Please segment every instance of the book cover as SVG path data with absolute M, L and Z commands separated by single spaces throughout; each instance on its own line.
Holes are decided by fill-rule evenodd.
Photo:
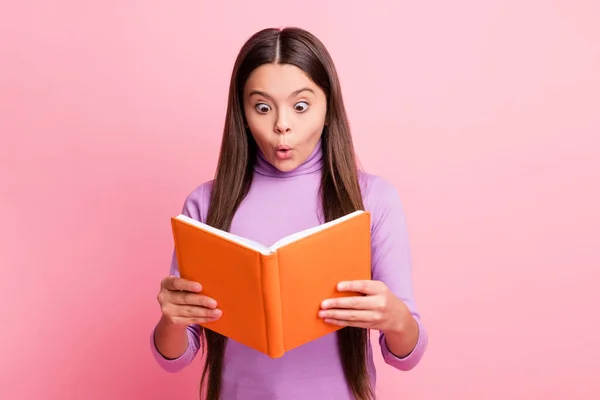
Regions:
M 342 281 L 371 279 L 371 255 L 370 212 L 357 211 L 333 221 L 287 236 L 270 247 L 227 232 L 219 230 L 183 215 L 171 218 L 171 222 L 177 260 L 181 278 L 202 283 L 204 294 L 215 299 L 223 313 L 219 320 L 202 324 L 204 328 L 212 330 L 257 350 L 273 358 L 280 357 L 287 351 L 342 328 L 325 322 L 318 315 L 321 302 L 328 298 L 358 295 L 350 292 L 337 292 L 336 285 Z

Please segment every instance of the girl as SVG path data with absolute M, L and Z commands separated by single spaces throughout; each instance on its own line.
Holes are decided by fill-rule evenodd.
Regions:
M 288 352 L 282 358 L 274 359 L 197 325 L 221 317 L 218 300 L 202 296 L 202 282 L 190 282 L 179 277 L 176 256 L 172 261 L 170 275 L 163 280 L 158 298 L 163 314 L 152 335 L 152 349 L 158 363 L 168 371 L 178 371 L 191 363 L 200 347 L 207 352 L 200 390 L 210 400 L 373 399 L 376 379 L 369 330 L 379 330 L 379 345 L 385 362 L 399 370 L 410 370 L 420 361 L 427 345 L 427 335 L 415 306 L 411 280 L 411 265 L 404 214 L 396 190 L 384 179 L 358 170 L 338 77 L 331 57 L 321 42 L 310 33 L 296 28 L 262 30 L 251 37 L 242 48 L 235 63 L 231 79 L 224 131 L 215 179 L 204 183 L 190 193 L 183 206 L 183 214 L 219 228 L 269 245 L 284 236 L 342 216 L 358 209 L 369 210 L 372 215 L 372 281 L 339 282 L 338 290 L 362 292 L 364 296 L 323 300 L 319 316 L 343 329 Z

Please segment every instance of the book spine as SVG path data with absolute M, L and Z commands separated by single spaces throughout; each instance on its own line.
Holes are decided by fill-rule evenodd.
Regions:
M 273 358 L 281 357 L 284 353 L 283 327 L 280 286 L 279 269 L 276 251 L 274 254 L 267 255 L 261 254 L 261 266 L 262 288 L 266 325 L 268 355 Z

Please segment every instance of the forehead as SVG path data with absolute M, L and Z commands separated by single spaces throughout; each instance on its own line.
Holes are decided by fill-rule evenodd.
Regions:
M 316 91 L 318 87 L 308 76 L 304 71 L 294 65 L 284 64 L 266 64 L 259 67 L 252 72 L 247 81 L 244 90 L 246 94 L 251 90 L 259 90 L 267 93 L 271 96 L 276 97 L 282 96 L 287 97 L 292 93 L 302 88 L 308 87 Z

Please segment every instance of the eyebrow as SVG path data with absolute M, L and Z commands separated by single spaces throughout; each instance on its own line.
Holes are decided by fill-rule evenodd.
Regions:
M 255 95 L 259 95 L 267 98 L 271 98 L 269 95 L 264 92 L 257 90 L 253 90 L 249 92 L 249 97 L 251 97 Z M 308 91 L 314 94 L 314 91 L 310 88 L 306 87 L 295 91 L 289 97 L 293 97 L 305 91 Z

